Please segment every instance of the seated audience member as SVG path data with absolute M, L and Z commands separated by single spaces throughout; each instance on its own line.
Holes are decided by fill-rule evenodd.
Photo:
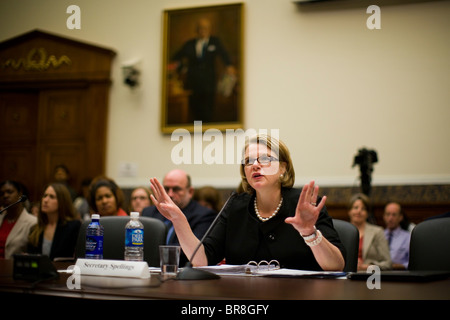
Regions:
M 356 194 L 351 198 L 349 206 L 349 213 L 350 222 L 358 228 L 360 237 L 358 261 L 358 270 L 362 271 L 366 271 L 369 265 L 375 265 L 379 266 L 381 270 L 386 270 L 391 269 L 392 265 L 388 243 L 384 235 L 384 232 L 382 227 L 367 222 L 369 206 L 369 198 L 363 194 Z
M 163 180 L 163 186 L 166 193 L 171 200 L 181 211 L 187 221 L 196 237 L 202 238 L 204 234 L 211 224 L 215 217 L 216 213 L 211 209 L 203 206 L 193 199 L 194 189 L 192 185 L 190 176 L 183 170 L 176 169 L 167 173 Z M 175 233 L 172 222 L 161 214 L 156 206 L 152 206 L 144 209 L 141 215 L 156 218 L 161 220 L 166 224 L 168 231 L 166 243 L 170 245 L 180 245 L 179 239 Z M 180 254 L 180 265 L 184 266 L 188 259 L 184 254 Z
M 86 221 L 91 219 L 91 207 L 90 209 L 88 198 L 89 200 L 89 187 L 92 180 L 93 179 L 87 178 L 82 180 L 81 185 L 79 196 L 75 199 L 74 204 L 75 208 L 77 211 L 81 219 Z
M 40 204 L 40 202 L 32 202 L 30 205 L 30 214 L 34 215 L 34 216 L 38 217 L 39 210 Z
M 202 205 L 206 207 L 210 208 L 216 212 L 217 213 L 219 212 L 222 206 L 222 198 L 220 192 L 215 188 L 211 186 L 205 186 L 198 189 L 195 189 L 193 199 L 195 200 Z
M 78 220 L 78 215 L 73 205 L 70 194 L 65 185 L 58 183 L 51 183 L 45 189 L 40 204 L 40 209 L 38 215 L 38 224 L 33 227 L 29 236 L 28 253 L 47 255 L 51 260 L 57 258 L 73 258 L 74 256 L 77 239 L 82 220 Z
M 130 205 L 129 212 L 139 212 L 140 214 L 141 215 L 144 208 L 151 206 L 150 194 L 151 194 L 150 190 L 147 188 L 142 186 L 136 188 L 131 192 L 130 201 Z
M 411 233 L 401 228 L 400 224 L 403 219 L 403 215 L 400 204 L 394 202 L 390 202 L 385 207 L 383 217 L 384 222 L 386 226 L 385 231 L 385 236 L 388 241 L 392 263 L 392 269 L 407 269 L 409 261 L 409 250 Z
M 18 254 L 26 252 L 28 240 L 28 236 L 32 227 L 37 224 L 37 218 L 29 213 L 24 207 L 22 203 L 18 203 L 0 214 L 0 258 L 11 259 L 14 254 Z M 16 181 L 7 180 L 0 183 L 0 209 L 4 208 L 16 202 L 22 196 L 24 188 L 22 184 Z
M 101 216 L 127 216 L 127 214 L 122 208 L 124 200 L 123 192 L 119 187 L 112 179 L 105 177 L 97 177 L 91 182 L 89 196 L 89 201 L 92 209 L 94 213 L 97 213 Z
M 76 191 L 74 190 L 70 184 L 70 174 L 69 170 L 66 165 L 60 164 L 55 167 L 54 172 L 54 181 L 65 185 L 69 191 L 71 196 L 71 200 L 74 201 L 77 197 L 78 196 Z
M 295 175 L 290 153 L 284 143 L 267 135 L 260 135 L 247 140 L 243 152 L 243 161 L 240 167 L 240 175 L 244 192 L 236 195 L 230 199 L 223 213 L 191 262 L 195 266 L 214 265 L 225 259 L 227 263 L 236 265 L 245 264 L 250 261 L 277 260 L 281 267 L 310 270 L 343 270 L 345 263 L 345 250 L 325 208 L 326 197 L 318 197 L 319 188 L 311 181 L 301 190 L 294 188 Z M 172 222 L 183 249 L 189 258 L 198 245 L 200 240 L 192 231 L 183 213 L 170 197 L 170 191 L 156 179 L 151 178 L 152 200 L 163 215 Z

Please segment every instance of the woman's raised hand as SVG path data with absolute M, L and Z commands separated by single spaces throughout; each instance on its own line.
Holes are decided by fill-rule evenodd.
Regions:
M 285 220 L 286 223 L 292 224 L 295 229 L 300 232 L 301 235 L 306 236 L 311 234 L 315 231 L 314 227 L 317 220 L 320 212 L 324 205 L 326 200 L 326 196 L 322 197 L 320 202 L 317 204 L 318 195 L 319 187 L 314 185 L 316 184 L 312 181 L 305 185 L 302 190 L 299 199 L 296 209 L 295 217 L 290 217 Z
M 164 188 L 159 181 L 155 178 L 150 178 L 151 188 L 153 193 L 150 197 L 160 213 L 166 218 L 171 221 L 180 214 L 184 215 L 181 210 L 172 200 L 169 196 Z

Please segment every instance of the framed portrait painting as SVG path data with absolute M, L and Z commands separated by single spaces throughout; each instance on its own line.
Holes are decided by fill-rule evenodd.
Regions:
M 241 128 L 243 121 L 243 60 L 243 3 L 169 10 L 164 11 L 162 91 L 162 105 L 161 116 L 163 133 L 172 133 L 174 129 L 183 128 L 194 132 L 194 120 L 197 125 L 201 121 L 203 132 L 209 128 L 215 128 L 220 130 Z

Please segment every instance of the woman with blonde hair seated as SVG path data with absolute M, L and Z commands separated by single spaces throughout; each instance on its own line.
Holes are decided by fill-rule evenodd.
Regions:
M 234 196 L 229 202 L 209 235 L 199 249 L 191 264 L 195 266 L 214 265 L 225 259 L 228 264 L 241 265 L 250 261 L 277 260 L 281 267 L 308 270 L 343 270 L 345 250 L 325 208 L 326 197 L 318 198 L 318 187 L 312 181 L 299 190 L 294 188 L 295 173 L 289 151 L 282 141 L 263 135 L 248 140 L 243 151 L 243 161 L 240 167 L 242 185 L 245 192 Z M 189 258 L 199 243 L 181 210 L 173 202 L 157 179 L 151 178 L 151 185 L 153 193 L 152 200 L 163 215 L 172 222 L 183 250 Z
M 140 216 L 142 214 L 142 210 L 147 207 L 151 206 L 151 202 L 150 197 L 151 193 L 149 189 L 145 187 L 141 186 L 136 188 L 131 192 L 130 199 L 130 203 L 129 212 L 139 212 Z

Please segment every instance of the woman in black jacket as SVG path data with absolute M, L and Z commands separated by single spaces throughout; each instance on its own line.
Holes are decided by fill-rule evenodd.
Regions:
M 308 270 L 343 270 L 345 263 L 345 251 L 333 226 L 332 221 L 325 208 L 326 197 L 318 198 L 318 187 L 312 181 L 299 190 L 293 188 L 295 174 L 289 151 L 284 143 L 269 136 L 261 135 L 248 140 L 244 149 L 244 158 L 240 169 L 243 192 L 229 201 L 227 207 L 191 263 L 196 266 L 213 265 L 225 258 L 228 264 L 245 264 L 250 261 L 277 260 L 281 267 Z M 151 184 L 153 192 L 152 199 L 160 212 L 172 222 L 183 250 L 189 258 L 199 242 L 190 229 L 183 214 L 167 195 L 159 181 L 153 178 Z
M 28 253 L 35 253 L 47 255 L 52 260 L 55 258 L 73 258 L 76 244 L 81 222 L 78 218 L 72 202 L 70 194 L 65 185 L 58 183 L 52 183 L 47 186 L 41 199 L 38 217 L 38 223 L 30 232 L 28 248 Z

